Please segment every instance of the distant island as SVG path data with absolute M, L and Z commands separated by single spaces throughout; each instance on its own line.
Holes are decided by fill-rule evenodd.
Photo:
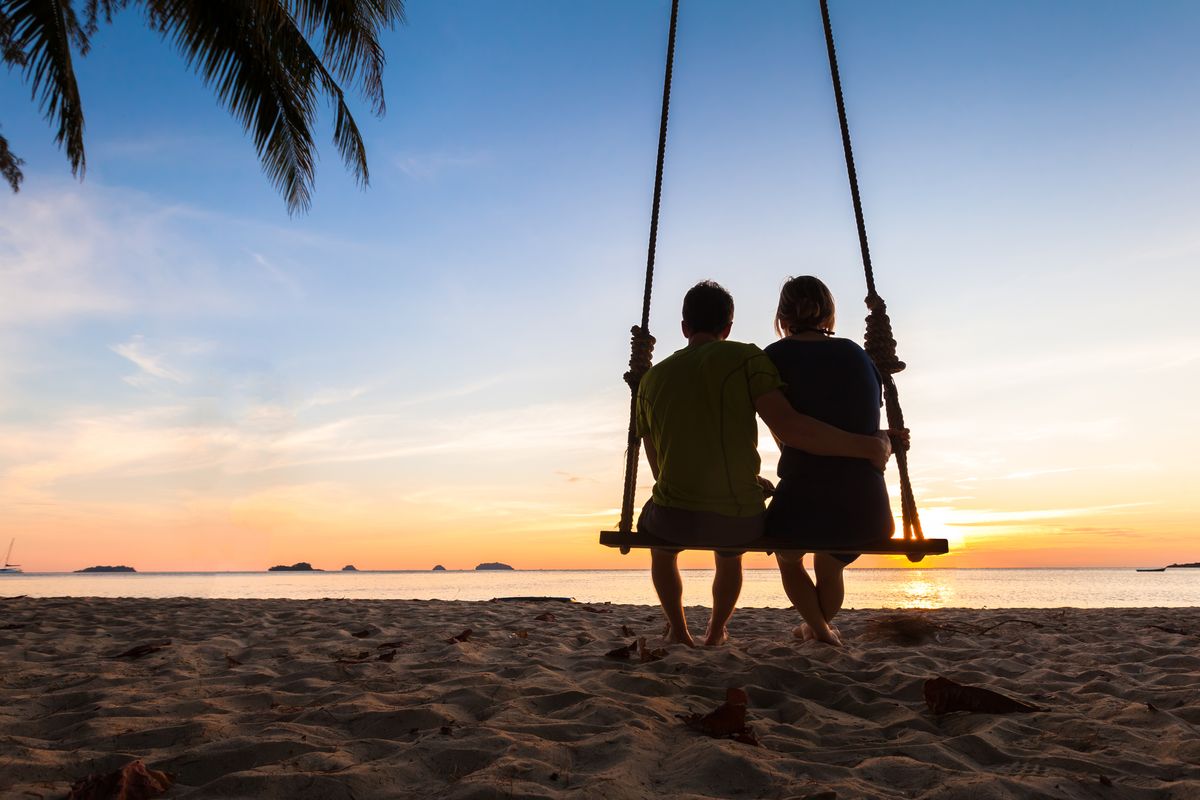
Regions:
M 75 573 L 136 573 L 136 568 L 123 565 L 117 566 L 93 566 L 82 569 L 75 570 Z
M 439 564 L 433 567 L 431 571 L 446 571 L 446 569 L 443 565 Z
M 341 571 L 358 571 L 356 567 L 353 565 L 347 565 L 343 567 Z
M 1190 563 L 1175 563 L 1171 564 L 1166 568 L 1200 568 L 1200 562 L 1194 562 Z
M 498 562 L 489 562 L 487 563 L 482 563 L 476 566 L 475 570 L 479 571 L 488 570 L 513 570 L 513 566 Z
M 299 562 L 290 566 L 282 565 L 271 566 L 267 571 L 324 571 L 320 569 L 316 569 L 308 562 Z

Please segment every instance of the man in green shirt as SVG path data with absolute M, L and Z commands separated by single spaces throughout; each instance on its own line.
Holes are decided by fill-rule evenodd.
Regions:
M 712 613 L 703 643 L 710 645 L 723 644 L 728 638 L 726 623 L 733 613 L 742 583 L 741 551 L 736 548 L 762 536 L 765 505 L 764 482 L 759 476 L 757 413 L 781 442 L 814 454 L 868 459 L 883 467 L 891 453 L 887 437 L 852 434 L 794 412 L 781 389 L 784 385 L 769 358 L 756 345 L 727 341 L 733 323 L 733 299 L 722 286 L 707 280 L 694 286 L 684 297 L 682 331 L 689 344 L 647 371 L 639 384 L 637 424 L 656 485 L 639 518 L 638 529 L 681 546 L 728 546 L 716 553 Z M 694 646 L 682 605 L 682 581 L 677 564 L 678 548 L 652 550 L 652 579 L 669 624 L 667 640 Z

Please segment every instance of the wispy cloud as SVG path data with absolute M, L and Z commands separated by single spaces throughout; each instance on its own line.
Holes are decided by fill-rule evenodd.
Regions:
M 476 167 L 490 163 L 490 155 L 482 151 L 474 152 L 440 152 L 397 155 L 392 161 L 399 171 L 410 178 L 421 180 L 431 180 L 447 172 Z
M 1093 516 L 1110 514 L 1153 505 L 1147 502 L 1124 503 L 1081 507 L 1007 511 L 958 509 L 954 510 L 964 519 L 947 520 L 945 524 L 960 527 L 1009 526 L 1054 520 L 1074 518 L 1085 518 Z
M 185 373 L 166 364 L 166 354 L 162 352 L 151 352 L 144 336 L 139 334 L 124 343 L 111 346 L 111 350 L 134 364 L 146 375 L 180 384 L 184 383 L 189 379 Z M 125 381 L 141 386 L 143 375 L 126 376 Z

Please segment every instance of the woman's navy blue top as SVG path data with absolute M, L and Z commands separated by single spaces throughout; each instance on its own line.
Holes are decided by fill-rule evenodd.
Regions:
M 766 535 L 817 548 L 853 548 L 890 538 L 895 528 L 884 477 L 868 460 L 816 455 L 784 446 L 778 466 L 779 484 L 766 514 Z M 849 432 L 870 435 L 880 431 L 881 379 L 871 359 L 857 343 L 841 338 L 809 341 L 782 339 L 764 349 L 787 385 L 784 391 L 794 410 Z

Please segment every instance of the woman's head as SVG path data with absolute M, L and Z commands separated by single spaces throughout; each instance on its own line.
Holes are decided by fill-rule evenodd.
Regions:
M 786 336 L 814 330 L 832 336 L 835 324 L 835 303 L 829 290 L 821 280 L 811 276 L 790 277 L 784 284 L 781 290 L 774 326 L 778 335 Z

